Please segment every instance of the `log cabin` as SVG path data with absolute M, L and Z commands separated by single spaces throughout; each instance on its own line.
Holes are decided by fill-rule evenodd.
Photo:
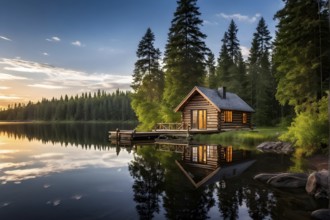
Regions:
M 252 124 L 251 115 L 254 111 L 250 106 L 237 95 L 235 93 L 227 92 L 225 86 L 217 89 L 212 89 L 196 86 L 190 92 L 175 109 L 175 112 L 181 112 L 181 119 L 182 127 L 188 128 L 193 132 L 199 133 L 206 132 L 219 132 L 228 130 L 249 128 L 252 129 Z

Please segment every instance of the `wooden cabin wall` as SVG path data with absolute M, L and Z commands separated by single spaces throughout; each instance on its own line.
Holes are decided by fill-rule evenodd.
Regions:
M 243 124 L 243 112 L 239 111 L 232 111 L 232 122 L 224 122 L 224 111 L 223 111 L 219 114 L 220 118 L 220 125 L 221 129 L 230 129 L 247 128 L 251 128 L 251 114 L 250 112 L 246 112 L 247 114 L 247 123 L 245 124 Z
M 219 120 L 218 113 L 217 109 L 206 100 L 203 96 L 198 93 L 197 93 L 190 99 L 184 108 L 183 112 L 182 113 L 182 122 L 191 127 L 191 110 L 207 110 L 207 129 L 217 130 L 218 128 Z

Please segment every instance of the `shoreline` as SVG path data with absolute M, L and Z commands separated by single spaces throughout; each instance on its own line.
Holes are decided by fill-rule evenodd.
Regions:
M 123 124 L 138 124 L 138 121 L 0 121 L 0 125 L 11 124 L 56 124 L 73 123 L 111 123 L 116 124 L 114 123 Z
M 316 154 L 312 156 L 306 158 L 307 162 L 308 169 L 309 168 L 316 171 L 320 171 L 324 169 L 327 170 L 329 170 L 329 157 L 328 155 L 320 154 Z

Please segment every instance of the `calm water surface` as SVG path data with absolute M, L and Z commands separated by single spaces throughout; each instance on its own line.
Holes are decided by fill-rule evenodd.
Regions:
M 250 148 L 228 145 L 210 145 L 193 143 L 180 145 L 176 144 L 140 144 L 121 146 L 111 145 L 107 136 L 107 130 L 127 127 L 127 125 L 93 124 L 64 124 L 56 125 L 38 124 L 13 125 L 0 124 L 0 219 L 18 220 L 73 219 L 309 219 L 310 212 L 328 205 L 317 202 L 305 194 L 303 190 L 285 191 L 273 189 L 254 181 L 253 176 L 261 172 L 279 172 L 286 171 L 294 165 L 288 156 L 256 152 Z

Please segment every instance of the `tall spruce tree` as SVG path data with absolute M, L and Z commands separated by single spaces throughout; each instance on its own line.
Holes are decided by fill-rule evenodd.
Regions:
M 278 84 L 276 96 L 279 101 L 283 104 L 287 103 L 296 107 L 296 111 L 304 111 L 312 103 L 320 99 L 323 95 L 328 86 L 323 86 L 329 82 L 329 73 L 330 69 L 329 65 L 329 40 L 328 13 L 326 1 L 322 0 L 317 1 L 313 0 L 298 1 L 290 0 L 285 0 L 285 6 L 275 14 L 275 18 L 278 19 L 277 32 L 274 51 L 274 62 L 276 66 L 276 76 L 278 80 Z
M 209 51 L 204 42 L 206 35 L 199 31 L 203 21 L 199 17 L 201 14 L 198 7 L 196 5 L 197 0 L 178 0 L 176 11 L 169 30 L 167 44 L 165 50 L 164 62 L 165 66 L 165 84 L 163 108 L 164 120 L 167 121 L 175 121 L 179 119 L 179 115 L 174 115 L 173 110 L 180 102 L 185 95 L 195 86 L 202 85 L 205 81 L 206 69 L 205 71 L 206 56 Z
M 228 82 L 230 77 L 229 74 L 230 74 L 229 70 L 231 65 L 232 66 L 233 65 L 232 60 L 228 52 L 227 43 L 228 45 L 228 37 L 227 32 L 225 32 L 222 41 L 221 39 L 222 43 L 221 49 L 219 55 L 218 61 L 218 65 L 216 69 L 217 82 L 217 86 L 224 86 L 226 82 Z
M 218 86 L 226 86 L 229 91 L 236 93 L 244 99 L 246 95 L 245 89 L 246 85 L 246 72 L 245 63 L 241 51 L 239 41 L 237 37 L 238 28 L 233 20 L 231 20 L 227 32 L 225 32 L 222 41 L 222 45 L 219 56 L 217 69 L 216 74 L 218 78 Z
M 321 149 L 329 143 L 329 133 L 328 96 L 326 92 L 330 90 L 328 89 L 330 65 L 329 59 L 330 53 L 330 34 L 328 22 L 329 10 L 325 0 L 306 0 L 302 1 L 286 0 L 284 7 L 275 14 L 275 18 L 278 19 L 278 31 L 276 36 L 273 60 L 276 67 L 276 76 L 278 83 L 276 98 L 283 104 L 288 104 L 294 107 L 296 115 L 286 134 L 281 136 L 281 139 L 295 143 L 296 147 L 300 148 L 299 152 L 307 155 Z
M 249 64 L 248 88 L 249 92 L 248 100 L 251 105 L 256 111 L 254 117 L 256 124 L 261 125 L 270 125 L 272 121 L 269 119 L 274 119 L 275 115 L 274 113 L 276 108 L 275 93 L 275 80 L 272 74 L 271 62 L 270 61 L 271 39 L 270 33 L 268 29 L 264 19 L 262 17 L 259 22 L 253 37 L 250 53 L 248 60 Z
M 227 35 L 227 48 L 229 55 L 234 63 L 234 64 L 238 64 L 240 55 L 241 54 L 239 41 L 237 37 L 237 35 L 238 29 L 236 24 L 233 19 L 231 21 L 228 28 Z
M 209 88 L 215 88 L 217 87 L 216 76 L 215 59 L 214 55 L 211 51 L 208 55 L 206 63 L 207 69 L 207 84 Z
M 159 104 L 162 99 L 163 90 L 164 86 L 164 75 L 160 68 L 159 60 L 161 55 L 160 50 L 155 48 L 154 45 L 155 37 L 153 33 L 149 27 L 142 39 L 139 43 L 138 48 L 136 53 L 138 59 L 135 64 L 135 67 L 133 77 L 133 82 L 131 86 L 134 90 L 134 92 L 132 95 L 132 107 L 136 113 L 138 118 L 141 123 L 139 129 L 146 129 L 150 130 L 157 122 L 161 121 L 159 110 Z

